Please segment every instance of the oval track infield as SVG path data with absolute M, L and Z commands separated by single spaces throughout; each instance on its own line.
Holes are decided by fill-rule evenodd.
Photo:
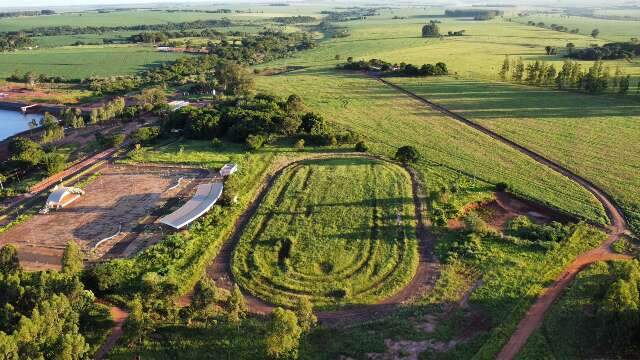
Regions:
M 302 161 L 286 169 L 273 185 L 242 233 L 233 255 L 232 268 L 234 279 L 246 290 L 269 303 L 293 306 L 299 297 L 309 297 L 316 306 L 328 306 L 373 303 L 394 294 L 409 283 L 416 271 L 418 260 L 415 213 L 410 175 L 401 167 L 387 162 L 361 157 L 338 158 Z

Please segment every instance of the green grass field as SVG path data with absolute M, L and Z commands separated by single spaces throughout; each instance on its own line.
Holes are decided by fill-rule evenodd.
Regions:
M 159 52 L 150 47 L 134 46 L 80 46 L 33 50 L 29 51 L 25 50 L 12 53 L 6 53 L 0 54 L 0 77 L 7 77 L 17 72 L 23 74 L 29 71 L 42 74 L 61 76 L 68 79 L 80 79 L 93 76 L 106 76 L 130 74 L 143 70 L 148 67 L 161 64 L 185 56 L 184 54 L 166 53 Z
M 393 81 L 412 91 L 465 116 L 511 139 L 561 163 L 573 171 L 601 186 L 621 205 L 636 231 L 640 231 L 640 195 L 637 190 L 640 186 L 638 171 L 640 167 L 640 145 L 636 139 L 640 138 L 640 103 L 635 99 L 587 95 L 520 86 L 448 78 L 426 79 L 394 78 Z
M 524 155 L 466 126 L 429 109 L 422 104 L 372 79 L 359 74 L 339 72 L 329 69 L 307 69 L 282 75 L 258 78 L 258 88 L 281 95 L 292 93 L 299 94 L 313 111 L 319 112 L 330 120 L 363 135 L 376 153 L 392 156 L 398 147 L 405 145 L 414 145 L 424 158 L 417 166 L 428 190 L 433 192 L 457 182 L 470 182 L 470 187 L 481 193 L 493 190 L 490 183 L 507 182 L 517 194 L 543 202 L 559 209 L 596 221 L 604 221 L 604 211 L 590 193 L 558 174 L 536 163 Z
M 368 159 L 348 157 L 328 160 L 310 160 L 285 171 L 274 186 L 243 234 L 234 252 L 233 271 L 236 279 L 246 290 L 270 302 L 290 306 L 295 305 L 299 297 L 307 297 L 318 306 L 370 303 L 393 294 L 407 284 L 416 270 L 418 259 L 411 182 L 408 174 L 398 166 Z
M 640 30 L 640 22 L 631 20 L 611 20 L 577 16 L 553 15 L 535 15 L 523 17 L 514 17 L 513 21 L 526 24 L 528 21 L 543 22 L 548 26 L 554 24 L 565 26 L 571 29 L 578 28 L 583 35 L 590 37 L 592 29 L 599 29 L 600 33 L 597 39 L 593 39 L 593 42 L 600 43 L 607 41 L 629 41 L 630 38 L 637 37 Z M 612 13 L 612 15 L 622 15 L 619 13 Z

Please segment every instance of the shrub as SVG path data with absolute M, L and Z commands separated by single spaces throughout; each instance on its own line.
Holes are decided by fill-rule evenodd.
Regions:
M 264 144 L 265 140 L 264 136 L 260 135 L 248 135 L 245 141 L 245 143 L 250 150 L 255 150 L 253 151 L 260 149 Z
M 135 143 L 142 144 L 149 144 L 155 142 L 159 138 L 161 131 L 160 127 L 143 127 L 138 129 L 132 134 L 132 138 Z
M 217 138 L 213 138 L 211 142 L 211 144 L 212 148 L 217 149 L 222 147 L 222 145 L 223 145 L 221 140 Z
M 355 147 L 355 151 L 360 152 L 367 152 L 369 149 L 365 142 L 364 141 L 360 141 L 356 143 Z
M 508 190 L 509 189 L 509 185 L 507 183 L 503 182 L 497 182 L 495 186 L 495 190 L 498 192 L 504 192 Z
M 305 143 L 304 139 L 300 139 L 294 144 L 294 148 L 298 151 L 303 151 L 304 149 Z
M 411 146 L 401 146 L 397 151 L 395 155 L 395 158 L 399 161 L 403 162 L 404 163 L 414 163 L 418 161 L 420 157 L 420 155 L 415 147 Z

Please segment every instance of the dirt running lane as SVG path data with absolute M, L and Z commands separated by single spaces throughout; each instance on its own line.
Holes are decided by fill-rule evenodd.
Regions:
M 474 122 L 468 119 L 382 78 L 374 77 L 379 81 L 421 102 L 434 110 L 463 123 L 513 148 L 530 157 L 539 163 L 550 168 L 574 181 L 592 193 L 605 209 L 611 225 L 607 229 L 609 235 L 606 241 L 599 247 L 578 256 L 562 273 L 553 284 L 546 288 L 528 311 L 518 325 L 516 330 L 496 358 L 502 360 L 509 360 L 514 358 L 526 343 L 527 339 L 541 324 L 548 309 L 580 271 L 588 265 L 598 261 L 604 261 L 618 259 L 630 259 L 631 257 L 614 253 L 611 249 L 611 244 L 629 231 L 626 221 L 621 210 L 605 192 L 593 183 L 565 168 L 561 165 Z
M 333 311 L 321 311 L 316 313 L 319 320 L 323 325 L 335 326 L 374 319 L 390 314 L 402 303 L 432 288 L 438 276 L 439 267 L 432 250 L 435 243 L 435 238 L 428 229 L 425 218 L 424 194 L 417 174 L 412 169 L 407 168 L 412 180 L 417 227 L 416 232 L 419 242 L 419 249 L 420 259 L 416 273 L 407 286 L 394 295 L 376 304 L 354 306 Z M 360 153 L 355 154 L 329 154 L 283 162 L 277 166 L 276 172 L 267 179 L 259 190 L 259 194 L 249 207 L 241 216 L 235 225 L 235 229 L 230 239 L 226 241 L 218 255 L 207 268 L 207 274 L 222 288 L 230 289 L 233 283 L 233 276 L 231 270 L 231 262 L 233 251 L 248 222 L 253 216 L 275 182 L 284 171 L 292 166 L 296 166 L 300 161 L 347 156 L 365 156 Z M 271 312 L 275 306 L 245 292 L 244 296 L 251 313 L 266 314 Z M 180 299 L 180 303 L 188 302 L 188 296 Z M 366 156 L 373 159 L 387 161 L 378 157 Z

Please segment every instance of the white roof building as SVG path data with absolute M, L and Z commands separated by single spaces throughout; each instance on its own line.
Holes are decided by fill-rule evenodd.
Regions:
M 238 168 L 236 164 L 233 164 L 229 163 L 231 164 L 226 164 L 221 168 L 220 173 L 221 175 L 226 177 L 234 173 L 238 170 Z
M 222 194 L 223 188 L 223 183 L 209 183 L 199 185 L 195 195 L 181 207 L 172 213 L 160 219 L 160 222 L 176 229 L 180 229 L 188 225 L 210 210 Z
M 85 193 L 83 190 L 77 188 L 60 186 L 56 186 L 48 197 L 46 203 L 46 207 L 54 209 L 62 208 L 66 206 L 76 200 Z
M 187 101 L 175 100 L 177 101 L 172 101 L 168 103 L 169 107 L 170 107 L 171 111 L 175 111 L 181 108 L 189 105 L 190 103 Z

